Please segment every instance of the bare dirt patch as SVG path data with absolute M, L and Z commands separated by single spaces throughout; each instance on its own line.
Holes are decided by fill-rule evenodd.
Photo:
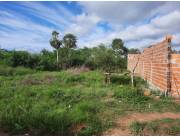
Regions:
M 74 135 L 78 134 L 79 132 L 87 127 L 87 125 L 83 123 L 81 123 L 73 125 L 70 129 L 71 133 Z
M 160 113 L 156 112 L 154 113 L 136 113 L 128 115 L 125 116 L 118 119 L 117 119 L 116 123 L 116 127 L 108 130 L 103 133 L 103 135 L 115 136 L 132 135 L 128 128 L 129 125 L 134 121 L 142 122 L 146 122 L 154 120 L 165 119 L 163 118 L 179 119 L 180 117 L 180 113 L 170 113 L 172 112 Z
M 180 99 L 175 99 L 174 102 L 178 104 L 180 104 Z

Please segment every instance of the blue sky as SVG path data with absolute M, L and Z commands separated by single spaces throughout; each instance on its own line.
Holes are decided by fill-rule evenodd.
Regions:
M 104 1 L 98 2 L 97 1 L 91 2 L 70 2 L 72 1 L 64 2 L 20 2 L 0 2 L 0 47 L 11 50 L 26 50 L 32 52 L 40 52 L 42 49 L 53 50 L 49 44 L 49 40 L 51 37 L 51 32 L 56 29 L 60 34 L 60 39 L 67 33 L 72 33 L 78 37 L 78 48 L 87 47 L 94 47 L 101 43 L 110 44 L 113 38 L 122 38 L 128 48 L 139 48 L 141 49 L 149 45 L 164 39 L 165 35 L 170 34 L 174 35 L 173 44 L 176 49 L 179 49 L 180 41 L 180 2 L 102 2 Z

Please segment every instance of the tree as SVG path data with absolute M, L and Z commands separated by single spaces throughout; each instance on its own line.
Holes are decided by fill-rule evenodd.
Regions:
M 64 45 L 67 50 L 68 54 L 67 53 L 68 57 L 68 67 L 69 67 L 71 63 L 70 60 L 70 51 L 71 53 L 70 49 L 72 48 L 76 48 L 78 46 L 76 44 L 77 40 L 76 36 L 70 33 L 67 34 L 63 37 L 63 41 Z
M 63 37 L 63 42 L 65 46 L 65 47 L 70 49 L 71 48 L 75 48 L 78 46 L 76 44 L 77 40 L 76 36 L 72 35 L 74 34 L 69 33 L 67 34 Z
M 129 49 L 128 53 L 131 54 L 137 54 L 141 53 L 139 49 L 134 48 L 130 48 L 132 49 Z
M 131 71 L 131 79 L 132 87 L 134 87 L 134 79 L 135 71 L 138 65 L 140 58 L 140 53 L 137 58 L 137 61 L 136 61 L 134 66 L 133 67 Z M 132 59 L 135 60 L 135 57 Z
M 58 50 L 62 44 L 61 40 L 58 39 L 58 37 L 59 33 L 57 31 L 53 31 L 52 34 L 52 38 L 50 40 L 50 45 L 54 48 L 56 49 L 57 57 L 57 69 L 58 67 L 58 61 L 59 57 L 58 54 Z
M 29 57 L 30 59 L 30 54 L 28 52 L 24 51 L 13 51 L 11 56 L 10 61 L 11 62 L 10 65 L 14 67 L 21 66 L 28 67 L 29 64 L 28 63 Z
M 124 41 L 123 43 L 122 39 L 116 38 L 114 39 L 113 40 L 111 46 L 112 48 L 116 53 L 118 55 L 127 57 L 128 50 L 124 45 Z

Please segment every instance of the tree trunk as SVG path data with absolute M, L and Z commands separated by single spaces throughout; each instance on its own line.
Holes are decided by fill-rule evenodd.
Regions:
M 134 87 L 134 73 L 132 71 L 131 75 L 131 79 L 132 87 Z
M 67 59 L 68 57 L 67 68 L 70 68 L 71 61 L 70 60 L 70 48 L 67 49 L 68 52 L 67 55 L 68 53 L 67 57 L 68 55 Z
M 134 87 L 134 74 L 137 66 L 139 62 L 140 57 L 139 56 L 135 66 L 131 72 L 131 77 L 132 87 Z
M 58 49 L 56 50 L 57 54 L 57 71 L 59 67 L 59 60 Z

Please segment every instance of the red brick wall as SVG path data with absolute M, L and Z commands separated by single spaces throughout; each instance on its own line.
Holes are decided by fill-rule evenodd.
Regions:
M 142 78 L 146 80 L 152 85 L 162 91 L 167 91 L 168 89 L 168 83 L 170 83 L 172 89 L 170 89 L 170 92 L 174 95 L 176 90 L 179 89 L 180 89 L 180 54 L 172 54 L 171 56 L 171 60 L 169 60 L 168 62 L 168 47 L 169 43 L 168 40 L 165 40 L 161 42 L 151 46 L 151 47 L 144 49 L 143 53 L 139 54 L 129 54 L 128 57 L 128 68 L 131 72 L 132 71 L 138 61 L 138 64 L 135 71 L 135 74 L 142 77 Z M 171 66 L 168 66 L 169 62 L 170 61 L 171 62 Z M 170 75 L 168 74 L 168 70 L 170 70 Z M 168 77 L 171 78 L 168 82 Z M 175 86 L 174 81 L 176 81 L 176 85 Z M 139 62 L 138 59 L 138 57 L 139 58 Z
M 172 82 L 171 87 L 173 96 L 180 96 L 177 94 L 180 94 L 180 54 L 171 54 L 171 84 Z

